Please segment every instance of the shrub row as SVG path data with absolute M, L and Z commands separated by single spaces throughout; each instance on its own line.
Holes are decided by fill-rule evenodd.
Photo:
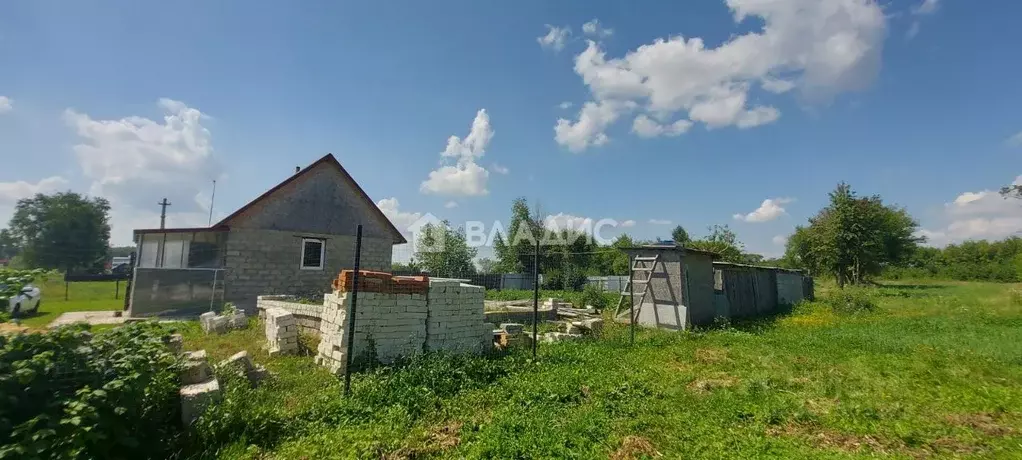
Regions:
M 156 322 L 141 322 L 94 334 L 84 325 L 67 326 L 43 333 L 0 336 L 0 459 L 85 458 L 163 458 L 180 433 L 178 394 L 178 358 L 163 344 L 168 332 Z

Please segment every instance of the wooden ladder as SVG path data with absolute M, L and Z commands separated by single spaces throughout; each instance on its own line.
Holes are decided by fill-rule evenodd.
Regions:
M 638 298 L 637 307 L 642 305 L 650 289 L 650 282 L 653 278 L 655 269 L 659 260 L 659 254 L 651 257 L 642 257 L 636 256 L 632 262 L 630 277 L 624 289 L 621 293 L 616 313 L 617 318 L 623 316 L 625 313 L 624 307 L 627 299 L 631 298 L 634 289 L 636 285 L 641 286 L 641 294 Z M 647 274 L 646 279 L 634 279 L 637 273 L 646 272 Z M 633 307 L 629 305 L 629 310 Z M 635 317 L 630 320 L 634 321 Z

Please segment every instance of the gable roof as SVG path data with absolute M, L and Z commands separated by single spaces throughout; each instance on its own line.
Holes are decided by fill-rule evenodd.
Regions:
M 407 243 L 407 240 L 372 200 L 361 187 L 343 167 L 333 155 L 329 153 L 320 159 L 299 171 L 226 217 L 211 227 L 228 227 L 230 221 L 252 207 L 271 196 L 276 192 L 309 172 L 321 164 L 326 164 L 335 168 L 348 180 L 353 184 L 360 197 L 368 204 L 370 209 L 381 219 L 386 223 L 387 228 L 392 234 L 394 238 L 394 244 L 400 244 Z

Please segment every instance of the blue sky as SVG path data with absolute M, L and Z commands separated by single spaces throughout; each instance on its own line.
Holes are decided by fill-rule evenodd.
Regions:
M 523 195 L 550 215 L 635 222 L 622 230 L 641 238 L 666 237 L 679 222 L 697 236 L 710 224 L 730 224 L 751 251 L 778 256 L 785 236 L 825 204 L 827 192 L 844 179 L 862 194 L 878 194 L 909 209 L 933 244 L 1007 236 L 1022 228 L 1022 204 L 1001 199 L 990 192 L 1022 175 L 1022 119 L 1017 48 L 1022 32 L 1014 23 L 1022 4 L 1006 1 L 731 0 L 698 2 L 529 1 L 515 2 L 177 2 L 173 3 L 17 1 L 0 4 L 0 155 L 8 166 L 0 171 L 0 220 L 6 221 L 16 200 L 35 192 L 68 189 L 105 196 L 113 202 L 113 244 L 128 243 L 132 228 L 158 226 L 158 199 L 171 198 L 168 226 L 206 225 L 211 180 L 218 178 L 214 217 L 227 214 L 327 152 L 332 152 L 399 226 L 427 212 L 454 222 L 507 220 L 511 199 Z

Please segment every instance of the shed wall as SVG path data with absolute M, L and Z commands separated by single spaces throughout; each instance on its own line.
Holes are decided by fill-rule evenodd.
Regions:
M 688 313 L 683 301 L 682 256 L 680 251 L 662 251 L 654 249 L 637 249 L 628 251 L 631 256 L 644 257 L 651 257 L 659 254 L 660 258 L 650 280 L 650 293 L 646 297 L 641 305 L 636 305 L 637 324 L 668 329 L 682 330 L 686 327 Z M 635 272 L 633 282 L 646 279 L 648 272 Z M 637 298 L 641 292 L 642 284 L 634 284 Z
M 685 296 L 685 304 L 688 308 L 689 320 L 692 325 L 704 325 L 712 323 L 716 315 L 714 303 L 714 284 L 712 258 L 706 254 L 690 252 L 684 255 L 685 267 L 685 288 L 687 292 Z
M 803 277 L 800 273 L 784 272 L 777 272 L 778 302 L 782 304 L 794 305 L 804 299 L 804 286 Z

